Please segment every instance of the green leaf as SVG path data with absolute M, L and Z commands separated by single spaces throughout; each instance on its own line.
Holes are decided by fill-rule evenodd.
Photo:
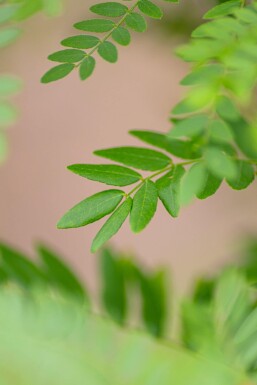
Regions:
M 0 24 L 6 23 L 7 22 L 12 19 L 16 12 L 18 8 L 19 7 L 15 4 L 7 4 L 5 5 L 1 5 L 0 12 Z
M 123 324 L 125 320 L 127 309 L 127 303 L 125 283 L 125 279 L 123 271 L 122 265 L 116 256 L 110 250 L 106 249 L 101 253 L 100 258 L 100 268 L 102 287 L 101 292 L 102 302 L 105 308 L 108 313 L 114 320 L 120 324 Z
M 227 181 L 230 186 L 234 189 L 239 190 L 247 188 L 253 181 L 255 177 L 255 172 L 253 166 L 246 161 L 241 160 L 237 160 L 236 159 L 235 164 L 237 168 L 237 177 L 235 178 L 227 178 Z
M 99 38 L 94 36 L 88 35 L 76 35 L 78 36 L 73 36 L 65 39 L 61 41 L 61 44 L 64 46 L 81 49 L 84 49 L 91 48 L 97 45 L 99 41 Z
M 230 121 L 235 121 L 239 119 L 240 118 L 240 114 L 237 108 L 233 102 L 232 101 L 232 100 L 225 96 L 218 97 L 216 109 L 218 114 L 222 119 Z
M 85 290 L 83 286 L 76 276 L 71 270 L 57 254 L 42 244 L 37 246 L 37 251 L 43 263 L 42 269 L 49 283 L 54 287 L 58 289 L 58 291 L 62 292 L 67 295 L 72 296 L 79 299 L 86 299 L 87 297 Z
M 54 53 L 48 56 L 48 59 L 52 61 L 55 61 L 65 63 L 75 63 L 82 60 L 85 56 L 86 55 L 85 52 L 82 51 L 77 49 L 68 49 L 66 50 L 62 50 Z
M 16 122 L 17 116 L 17 112 L 15 108 L 10 104 L 7 102 L 0 102 L 0 127 L 7 127 L 12 125 Z
M 91 248 L 91 252 L 95 252 L 101 247 L 112 237 L 118 232 L 122 225 L 125 221 L 129 214 L 130 213 L 133 201 L 132 198 L 129 197 L 118 207 L 108 219 L 97 234 L 93 241 Z
M 8 276 L 8 280 L 22 286 L 23 288 L 28 289 L 32 287 L 33 285 L 38 287 L 45 284 L 45 277 L 39 269 L 28 257 L 9 246 L 5 244 L 1 243 L 0 246 L 0 257 L 1 265 Z
M 220 78 L 224 71 L 224 68 L 219 64 L 209 64 L 207 65 L 203 65 L 195 69 L 190 73 L 184 77 L 180 83 L 182 85 L 187 86 L 191 86 L 201 84 L 210 84 L 213 82 L 215 82 Z
M 110 42 L 106 41 L 99 45 L 98 52 L 99 55 L 105 60 L 111 63 L 115 63 L 116 62 L 118 58 L 118 54 L 116 46 Z
M 166 151 L 180 158 L 185 159 L 193 159 L 201 157 L 201 152 L 195 140 L 185 141 L 174 139 L 170 139 L 167 134 L 162 134 L 158 132 L 142 130 L 143 131 L 137 130 L 133 130 L 129 132 L 129 133 L 144 142 L 165 150 Z
M 67 64 L 62 64 L 52 68 L 47 72 L 45 73 L 41 79 L 41 82 L 46 84 L 47 83 L 55 81 L 63 78 L 70 74 L 74 68 L 75 67 L 74 64 L 70 64 L 66 63 Z
M 95 68 L 95 63 L 96 65 L 95 59 L 91 56 L 89 56 L 85 58 L 80 65 L 79 68 L 80 79 L 82 80 L 86 80 L 87 78 L 91 76 Z
M 21 30 L 17 28 L 11 27 L 10 28 L 1 30 L 0 33 L 0 48 L 3 48 L 10 44 L 14 42 L 21 33 Z
M 217 177 L 222 179 L 225 178 L 232 179 L 236 179 L 237 177 L 237 170 L 236 163 L 227 154 L 216 147 L 208 147 L 205 152 L 204 157 L 206 165 L 210 172 Z
M 141 12 L 150 17 L 157 19 L 161 19 L 163 15 L 163 13 L 161 9 L 149 0 L 140 0 L 138 3 L 138 8 L 139 8 Z
M 125 20 L 127 26 L 133 30 L 137 32 L 145 32 L 147 28 L 147 25 L 145 20 L 144 17 L 137 13 L 133 12 L 131 13 L 129 13 Z
M 157 188 L 153 182 L 149 180 L 146 180 L 140 189 L 136 193 L 133 200 L 133 204 L 131 212 L 130 221 L 131 228 L 133 232 L 138 233 L 144 229 L 149 223 L 153 217 L 157 208 L 158 196 Z
M 235 1 L 233 0 L 231 1 L 227 1 L 223 4 L 218 5 L 213 8 L 206 13 L 205 12 L 204 18 L 207 19 L 212 19 L 216 18 L 223 17 L 230 14 L 236 9 L 240 7 L 242 2 L 239 0 Z
M 202 191 L 205 181 L 206 175 L 206 170 L 202 162 L 201 163 L 197 163 L 195 164 L 186 172 L 181 181 L 180 190 L 180 203 L 181 205 L 185 205 L 189 204 L 194 197 L 201 191 Z
M 8 97 L 21 91 L 22 86 L 22 82 L 21 79 L 18 78 L 13 76 L 7 75 L 0 75 L 0 96 L 3 97 Z
M 115 24 L 112 20 L 104 19 L 90 19 L 92 20 L 87 20 L 74 24 L 74 27 L 79 30 L 83 30 L 83 31 L 100 33 L 107 32 L 111 30 L 115 25 Z
M 129 45 L 130 41 L 131 41 L 131 37 L 129 32 L 126 28 L 122 27 L 118 27 L 112 32 L 112 36 L 113 40 L 117 42 L 119 44 L 125 46 Z
M 144 323 L 149 332 L 154 336 L 159 337 L 163 335 L 164 331 L 165 323 L 167 316 L 167 298 L 166 287 L 167 275 L 165 270 L 161 270 L 149 275 L 138 271 L 140 286 L 142 297 L 142 315 Z
M 178 121 L 175 125 L 171 130 L 168 135 L 171 138 L 192 137 L 196 136 L 202 133 L 206 127 L 208 121 L 208 117 L 205 115 L 198 115 L 189 118 Z
M 223 142 L 231 142 L 234 138 L 232 131 L 228 124 L 221 120 L 214 120 L 210 123 L 209 128 L 210 136 L 211 140 Z
M 68 169 L 76 174 L 77 174 L 88 179 L 116 186 L 126 186 L 135 183 L 143 177 L 140 174 L 133 170 L 122 166 L 116 165 L 98 165 L 86 164 L 76 164 L 74 165 L 68 166 Z
M 104 2 L 106 3 L 102 3 L 94 5 L 91 8 L 90 6 L 90 10 L 94 13 L 102 16 L 115 17 L 123 16 L 128 10 L 128 9 L 125 5 L 115 2 Z
M 94 154 L 129 166 L 134 167 L 138 169 L 150 171 L 154 171 L 159 170 L 166 167 L 171 163 L 171 159 L 162 153 L 150 149 L 137 147 L 117 147 L 113 148 L 95 151 Z
M 156 181 L 156 186 L 158 190 L 158 195 L 164 206 L 168 212 L 172 217 L 178 217 L 180 208 L 180 185 L 181 179 L 185 172 L 184 168 L 178 164 L 167 176 L 165 176 Z
M 115 209 L 122 199 L 124 195 L 124 192 L 119 190 L 106 190 L 93 195 L 87 198 L 76 205 L 67 212 L 60 220 L 57 225 L 58 229 L 74 228 L 84 226 L 94 222 L 111 213 Z
M 196 193 L 196 195 L 198 199 L 205 199 L 216 193 L 216 192 L 219 188 L 222 182 L 222 178 L 219 178 L 213 175 L 211 172 L 207 171 L 206 170 L 206 174 L 204 184 L 200 190 Z

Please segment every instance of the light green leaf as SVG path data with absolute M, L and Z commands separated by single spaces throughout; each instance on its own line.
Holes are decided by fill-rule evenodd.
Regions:
M 63 78 L 70 74 L 74 68 L 75 67 L 74 64 L 65 63 L 52 68 L 47 72 L 45 73 L 41 79 L 42 84 L 43 83 L 47 83 L 55 81 Z
M 85 300 L 87 297 L 86 292 L 82 284 L 76 276 L 72 271 L 57 254 L 45 246 L 41 244 L 37 246 L 37 252 L 43 263 L 42 269 L 49 283 L 54 287 L 65 294 L 67 296 L 73 296 L 76 298 Z
M 175 139 L 170 139 L 167 134 L 163 134 L 159 132 L 150 131 L 142 130 L 143 131 L 137 130 L 133 130 L 129 132 L 129 133 L 144 142 L 150 144 L 154 146 L 162 149 L 180 158 L 185 159 L 193 159 L 201 157 L 201 152 L 197 145 L 196 141 L 192 140 L 188 141 L 184 141 Z
M 178 165 L 169 173 L 165 176 L 156 181 L 156 186 L 158 190 L 158 195 L 164 206 L 168 212 L 172 217 L 178 217 L 180 208 L 180 185 L 181 179 L 185 172 L 184 168 L 182 166 Z
M 57 224 L 57 228 L 62 229 L 70 228 L 74 228 L 84 226 L 94 222 L 111 213 L 115 209 L 122 199 L 124 195 L 124 192 L 120 190 L 106 190 L 93 195 L 87 198 L 76 205 L 67 212 L 60 220 Z
M 0 24 L 2 24 L 12 19 L 16 12 L 18 8 L 19 7 L 15 4 L 8 4 L 4 5 L 1 5 L 0 10 Z
M 220 149 L 216 147 L 208 147 L 205 152 L 204 157 L 206 166 L 212 174 L 219 178 L 224 179 L 222 178 L 235 179 L 238 177 L 237 170 L 236 163 L 227 154 Z
M 115 2 L 104 2 L 106 3 L 102 3 L 94 5 L 91 8 L 90 6 L 90 10 L 94 13 L 102 16 L 115 17 L 123 16 L 128 10 L 128 9 L 125 5 Z
M 210 64 L 206 65 L 203 65 L 193 70 L 193 71 L 183 78 L 180 84 L 186 86 L 191 86 L 201 84 L 210 84 L 213 82 L 217 82 L 220 78 L 224 71 L 224 68 L 219 64 Z
M 0 127 L 7 127 L 14 124 L 16 122 L 17 116 L 17 112 L 15 108 L 10 104 L 7 102 L 0 102 Z
M 180 189 L 180 203 L 181 205 L 185 205 L 189 204 L 192 200 L 203 188 L 205 182 L 206 174 L 206 170 L 202 162 L 201 163 L 197 163 L 190 167 L 190 169 L 186 172 L 181 180 Z
M 216 192 L 219 188 L 222 182 L 222 179 L 215 176 L 210 172 L 208 171 L 206 171 L 205 179 L 204 183 L 202 187 L 196 194 L 197 198 L 200 199 L 205 199 L 216 193 Z
M 137 13 L 133 12 L 131 13 L 129 13 L 125 20 L 126 23 L 128 27 L 137 32 L 145 32 L 147 28 L 147 25 L 145 20 L 144 17 Z
M 101 247 L 112 237 L 118 232 L 122 225 L 125 221 L 129 214 L 130 213 L 133 201 L 132 198 L 129 197 L 118 207 L 108 219 L 97 234 L 93 241 L 91 248 L 91 252 L 95 252 Z
M 113 40 L 117 42 L 119 44 L 125 46 L 129 45 L 130 41 L 131 41 L 131 37 L 129 32 L 126 28 L 122 27 L 118 27 L 112 32 L 112 36 Z
M 3 48 L 10 44 L 14 42 L 21 33 L 21 30 L 17 28 L 11 27 L 7 28 L 9 29 L 4 29 L 0 31 L 0 48 Z
M 131 228 L 133 232 L 138 233 L 144 229 L 149 223 L 153 217 L 157 208 L 158 196 L 157 188 L 153 182 L 149 180 L 146 180 L 140 189 L 136 193 L 133 200 L 133 204 L 130 217 L 130 222 Z
M 210 138 L 215 141 L 226 142 L 231 142 L 234 138 L 232 131 L 228 124 L 221 120 L 212 120 L 209 126 Z
M 239 190 L 247 188 L 254 180 L 255 176 L 255 172 L 253 166 L 246 161 L 242 160 L 237 160 L 236 159 L 235 164 L 237 168 L 237 177 L 233 179 L 227 178 L 227 181 L 230 186 L 234 189 Z
M 92 75 L 93 71 L 94 71 L 95 65 L 96 64 L 95 59 L 91 56 L 87 56 L 82 62 L 79 67 L 79 72 L 81 80 L 85 80 Z
M 162 153 L 150 149 L 137 147 L 117 147 L 113 148 L 95 151 L 94 154 L 129 166 L 134 167 L 138 169 L 150 171 L 154 171 L 159 170 L 166 167 L 171 163 L 171 159 Z
M 88 179 L 116 186 L 126 186 L 135 183 L 143 177 L 140 174 L 133 170 L 122 166 L 116 165 L 98 165 L 86 164 L 76 164 L 74 165 L 68 166 L 68 169 L 76 174 L 77 174 Z
M 74 27 L 77 29 L 89 32 L 92 32 L 101 33 L 110 31 L 115 25 L 115 24 L 112 20 L 104 19 L 90 19 L 92 20 L 87 20 L 74 24 Z
M 240 114 L 237 108 L 233 102 L 232 100 L 225 96 L 218 97 L 216 109 L 218 114 L 222 119 L 230 121 L 235 121 L 239 119 L 240 118 Z
M 163 15 L 163 13 L 161 9 L 149 0 L 140 0 L 138 3 L 138 8 L 139 8 L 141 12 L 150 17 L 157 19 L 161 19 Z
M 178 121 L 171 130 L 168 135 L 171 138 L 192 137 L 196 136 L 202 133 L 206 127 L 208 120 L 208 116 L 204 115 L 199 115 Z
M 64 46 L 81 49 L 93 48 L 92 47 L 96 46 L 99 41 L 99 38 L 94 36 L 88 35 L 76 35 L 78 36 L 73 36 L 65 39 L 61 41 L 61 44 Z
M 110 42 L 106 41 L 99 45 L 98 52 L 99 55 L 105 60 L 111 63 L 115 63 L 116 62 L 118 58 L 118 54 L 116 46 Z
M 66 50 L 62 50 L 54 53 L 48 56 L 48 59 L 52 61 L 55 61 L 65 63 L 75 63 L 82 60 L 85 56 L 86 55 L 85 52 L 82 51 L 77 49 L 68 49 Z
M 216 18 L 223 17 L 232 13 L 233 11 L 241 6 L 241 1 L 239 0 L 235 1 L 233 0 L 231 1 L 226 1 L 225 3 L 217 5 L 206 13 L 205 12 L 204 18 L 207 19 L 212 19 Z
M 13 76 L 7 75 L 0 75 L 0 96 L 3 97 L 7 97 L 20 91 L 22 87 L 22 83 L 21 79 L 18 78 Z

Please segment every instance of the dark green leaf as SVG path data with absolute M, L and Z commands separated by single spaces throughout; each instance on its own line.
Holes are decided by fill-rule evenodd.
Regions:
M 104 250 L 100 257 L 100 267 L 102 287 L 102 301 L 105 308 L 110 316 L 117 322 L 121 324 L 124 323 L 126 315 L 127 307 L 127 303 L 125 287 L 125 281 L 123 272 L 122 265 L 118 259 L 114 256 L 110 250 Z
M 125 46 L 129 45 L 131 38 L 129 31 L 126 28 L 122 27 L 118 27 L 112 32 L 112 36 L 113 40 L 117 42 L 119 44 Z
M 94 154 L 129 166 L 134 167 L 138 169 L 144 170 L 153 171 L 159 170 L 168 166 L 171 162 L 170 158 L 162 153 L 152 150 L 146 148 L 134 147 L 117 147 L 113 148 L 95 151 Z
M 41 79 L 42 84 L 43 83 L 47 83 L 55 81 L 63 78 L 69 74 L 74 69 L 74 65 L 72 64 L 67 64 L 62 64 L 52 68 L 47 72 L 45 74 Z
M 90 10 L 94 13 L 102 16 L 115 17 L 123 16 L 127 11 L 128 9 L 125 5 L 115 2 L 104 2 L 106 3 L 102 3 L 94 5 L 91 8 L 90 6 Z
M 76 164 L 74 165 L 68 166 L 68 169 L 76 174 L 77 174 L 88 179 L 93 180 L 111 185 L 118 186 L 126 186 L 134 183 L 138 181 L 142 178 L 140 174 L 133 170 L 122 166 L 116 165 L 102 165 L 80 164 Z
M 95 32 L 99 33 L 106 32 L 110 31 L 115 25 L 115 24 L 112 20 L 102 19 L 90 19 L 92 20 L 87 20 L 74 24 L 74 27 L 77 29 L 89 32 Z
M 95 65 L 96 64 L 95 59 L 91 56 L 89 56 L 85 58 L 80 65 L 79 70 L 79 72 L 81 80 L 85 80 L 92 75 L 93 71 L 94 71 Z
M 118 58 L 118 54 L 117 49 L 113 43 L 106 41 L 99 45 L 98 52 L 101 57 L 105 60 L 111 63 L 115 63 L 116 62 Z
M 75 49 L 68 49 L 66 50 L 62 50 L 54 53 L 48 56 L 48 59 L 54 61 L 66 63 L 74 63 L 80 61 L 85 57 L 85 53 L 83 51 Z
M 100 219 L 110 213 L 115 209 L 122 199 L 124 195 L 124 192 L 119 190 L 105 190 L 107 191 L 100 192 L 87 198 L 76 205 L 65 214 L 60 220 L 57 225 L 58 229 L 62 229 L 80 227 L 94 222 Z
M 200 190 L 200 191 L 197 192 L 196 195 L 198 199 L 205 199 L 212 195 L 216 193 L 222 182 L 222 179 L 215 176 L 210 172 L 208 171 L 206 171 L 205 179 L 204 184 Z
M 158 190 L 158 195 L 164 206 L 171 216 L 176 217 L 179 215 L 180 205 L 180 183 L 181 179 L 185 172 L 184 167 L 177 165 L 172 172 L 156 181 L 156 186 Z
M 142 186 L 137 192 L 134 197 L 132 209 L 130 218 L 130 222 L 131 228 L 133 232 L 137 233 L 143 230 L 149 223 L 153 217 L 157 208 L 158 196 L 157 188 L 153 182 L 147 179 Z
M 196 141 L 192 140 L 193 141 L 185 141 L 174 139 L 170 139 L 166 134 L 162 134 L 158 132 L 148 131 L 133 130 L 128 132 L 142 141 L 157 147 L 163 149 L 172 154 L 183 159 L 193 159 L 201 157 L 201 152 L 198 145 Z
M 147 27 L 146 21 L 145 21 L 144 17 L 137 13 L 133 12 L 129 14 L 128 15 L 125 20 L 126 23 L 128 27 L 137 32 L 142 32 L 146 31 Z
M 155 4 L 148 0 L 140 0 L 138 3 L 138 7 L 142 13 L 143 13 L 148 16 L 153 18 L 160 19 L 162 18 L 163 14 L 162 10 L 157 6 Z
M 93 48 L 92 47 L 96 46 L 99 41 L 99 38 L 94 36 L 88 35 L 76 35 L 78 36 L 73 36 L 65 39 L 61 41 L 61 44 L 64 46 L 81 49 Z
M 129 197 L 118 207 L 108 219 L 97 234 L 93 241 L 91 248 L 91 250 L 93 253 L 95 252 L 101 247 L 112 237 L 117 233 L 128 216 L 131 210 L 133 200 Z
M 234 161 L 237 168 L 237 174 L 236 178 L 232 179 L 228 178 L 227 179 L 228 184 L 234 189 L 239 190 L 247 188 L 253 181 L 255 177 L 255 174 L 253 166 L 246 161 L 240 160 Z
M 57 256 L 55 252 L 43 245 L 37 245 L 37 251 L 44 265 L 43 268 L 45 275 L 52 286 L 57 288 L 58 290 L 62 291 L 66 294 L 79 298 L 84 299 L 87 297 L 84 287 L 75 275 L 67 265 L 63 261 L 61 257 Z

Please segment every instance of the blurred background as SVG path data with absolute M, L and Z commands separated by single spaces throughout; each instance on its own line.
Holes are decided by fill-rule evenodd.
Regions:
M 68 230 L 56 230 L 56 222 L 68 209 L 81 200 L 99 190 L 99 185 L 68 172 L 65 166 L 75 163 L 101 162 L 100 158 L 93 157 L 92 152 L 97 149 L 123 145 L 141 145 L 126 133 L 131 129 L 142 129 L 168 131 L 170 127 L 169 116 L 172 107 L 186 91 L 178 84 L 187 71 L 187 66 L 174 56 L 174 47 L 189 36 L 190 31 L 196 25 L 208 4 L 197 0 L 191 1 L 185 21 L 186 0 L 179 5 L 164 3 L 165 15 L 164 22 L 154 21 L 149 24 L 149 32 L 141 35 L 134 33 L 132 43 L 129 47 L 119 48 L 119 61 L 114 65 L 99 60 L 94 75 L 83 84 L 75 73 L 61 81 L 48 85 L 40 85 L 40 77 L 52 64 L 46 59 L 49 54 L 60 49 L 59 41 L 75 32 L 72 27 L 74 23 L 90 17 L 88 9 L 92 3 L 83 0 L 65 1 L 62 15 L 56 18 L 48 18 L 40 14 L 23 23 L 23 36 L 13 45 L 1 51 L 0 72 L 16 74 L 24 80 L 24 90 L 15 100 L 20 114 L 18 123 L 8 131 L 9 153 L 6 162 L 0 167 L 1 189 L 0 212 L 0 235 L 2 239 L 28 252 L 32 252 L 33 241 L 42 240 L 60 251 L 72 265 L 81 278 L 85 279 L 92 290 L 96 287 L 96 257 L 89 252 L 91 241 L 102 223 L 96 223 L 84 228 Z M 148 267 L 166 265 L 172 272 L 175 286 L 180 293 L 186 290 L 193 276 L 216 269 L 234 256 L 242 238 L 247 234 L 255 234 L 257 219 L 255 204 L 257 188 L 255 184 L 240 192 L 229 189 L 224 184 L 217 194 L 205 201 L 197 201 L 187 208 L 183 209 L 178 219 L 172 219 L 160 205 L 157 214 L 146 230 L 134 236 L 126 223 L 112 242 L 115 248 L 135 256 Z

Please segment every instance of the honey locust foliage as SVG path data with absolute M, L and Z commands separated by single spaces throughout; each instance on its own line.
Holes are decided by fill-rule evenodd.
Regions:
M 147 23 L 144 16 L 156 19 L 161 19 L 163 15 L 162 10 L 153 2 L 149 0 L 136 0 L 128 7 L 126 4 L 114 1 L 101 3 L 91 6 L 90 11 L 98 17 L 74 23 L 74 28 L 80 32 L 80 34 L 69 37 L 61 41 L 61 45 L 66 48 L 51 54 L 48 58 L 49 60 L 60 63 L 49 70 L 41 79 L 42 83 L 47 83 L 58 80 L 65 77 L 75 69 L 79 70 L 80 79 L 84 80 L 91 76 L 95 68 L 96 63 L 95 54 L 96 54 L 109 63 L 115 63 L 118 59 L 118 53 L 117 44 L 123 46 L 129 46 L 131 39 L 130 31 L 141 32 L 145 32 L 147 28 Z M 178 0 L 166 0 L 177 4 Z
M 67 168 L 82 177 L 109 185 L 122 187 L 132 185 L 132 189 L 124 190 L 111 189 L 103 191 L 79 203 L 61 218 L 58 224 L 59 228 L 79 227 L 97 220 L 111 214 L 94 239 L 91 250 L 95 252 L 117 232 L 130 215 L 130 226 L 133 232 L 138 233 L 148 225 L 155 213 L 159 200 L 173 218 L 178 217 L 181 206 L 191 202 L 194 197 L 205 199 L 215 194 L 223 182 L 236 191 L 247 188 L 255 179 L 257 162 L 257 130 L 255 117 L 250 120 L 241 111 L 251 110 L 251 102 L 257 79 L 256 53 L 257 39 L 257 2 L 253 1 L 247 6 L 241 1 L 232 0 L 218 5 L 204 15 L 205 22 L 194 30 L 189 43 L 177 49 L 178 55 L 185 61 L 191 63 L 191 72 L 181 80 L 181 84 L 190 88 L 185 98 L 173 108 L 171 117 L 172 127 L 169 133 L 134 130 L 130 134 L 156 149 L 141 147 L 118 147 L 94 151 L 96 155 L 114 162 L 114 164 L 75 164 Z M 94 6 L 93 10 L 108 16 L 131 16 L 122 5 L 109 5 L 105 3 Z M 101 21 L 90 20 L 78 24 L 88 29 L 96 29 Z M 112 22 L 105 20 L 100 30 L 111 29 Z M 148 3 L 137 3 L 138 8 L 142 11 Z M 91 38 L 87 36 L 85 41 L 89 42 Z M 176 162 L 177 157 L 183 160 Z

